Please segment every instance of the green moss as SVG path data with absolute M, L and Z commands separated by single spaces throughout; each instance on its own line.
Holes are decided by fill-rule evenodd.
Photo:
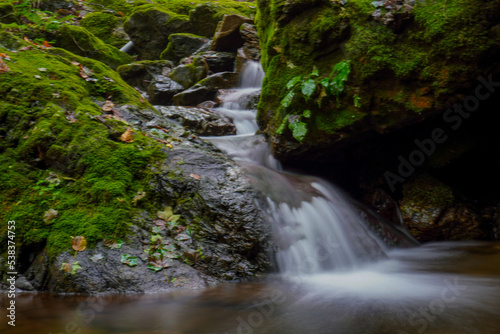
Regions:
M 0 47 L 0 52 L 9 54 L 11 60 L 5 60 L 10 71 L 1 74 L 0 87 L 0 114 L 2 138 L 0 149 L 0 204 L 0 220 L 16 220 L 16 240 L 21 248 L 36 243 L 45 244 L 51 256 L 71 248 L 71 236 L 84 235 L 91 246 L 106 237 L 125 237 L 135 211 L 142 209 L 131 201 L 138 191 L 147 191 L 149 179 L 151 175 L 147 166 L 163 158 L 160 144 L 140 133 L 134 133 L 134 143 L 124 143 L 114 135 L 125 132 L 127 125 L 119 120 L 100 121 L 95 117 L 103 112 L 93 101 L 111 96 L 114 103 L 137 105 L 145 109 L 149 104 L 141 102 L 139 94 L 123 82 L 117 74 L 98 61 L 77 56 L 62 49 L 34 49 L 15 53 Z M 57 218 L 47 222 L 43 222 L 43 215 L 50 208 L 58 211 Z M 79 73 L 80 67 L 71 62 L 77 62 L 89 70 L 89 76 L 95 80 L 86 81 Z M 2 226 L 2 241 L 6 234 Z
M 126 64 L 133 61 L 132 57 L 125 53 L 120 51 L 113 46 L 106 44 L 83 27 L 64 25 L 59 31 L 56 42 L 54 46 L 58 46 L 74 53 L 101 61 L 112 68 L 116 68 L 120 65 Z
M 403 197 L 406 205 L 415 205 L 421 208 L 445 208 L 451 205 L 455 200 L 455 198 L 452 190 L 444 184 L 437 180 L 427 175 L 423 175 L 414 180 L 403 185 Z
M 87 29 L 91 33 L 104 42 L 113 46 L 118 47 L 123 46 L 127 41 L 123 38 L 118 37 L 115 33 L 115 29 L 121 24 L 121 19 L 115 15 L 108 13 L 98 12 L 94 12 L 86 15 L 80 22 L 81 26 Z

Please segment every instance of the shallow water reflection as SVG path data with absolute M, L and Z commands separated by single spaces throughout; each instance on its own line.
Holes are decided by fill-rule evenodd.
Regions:
M 272 275 L 258 282 L 230 283 L 202 291 L 177 291 L 167 294 L 146 295 L 80 296 L 56 296 L 45 294 L 18 294 L 16 301 L 17 308 L 16 327 L 7 328 L 6 321 L 2 321 L 2 333 L 154 333 L 185 334 L 222 333 L 317 334 L 344 333 L 454 333 L 496 334 L 500 332 L 500 243 L 432 243 L 418 248 L 391 251 L 389 259 L 349 272 L 324 273 L 310 276 L 285 278 Z M 2 306 L 8 300 L 2 295 Z

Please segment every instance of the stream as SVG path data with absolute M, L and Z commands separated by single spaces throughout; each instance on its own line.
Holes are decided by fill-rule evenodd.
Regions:
M 500 242 L 444 242 L 419 245 L 402 227 L 389 224 L 351 200 L 340 190 L 320 178 L 293 174 L 283 171 L 278 161 L 274 159 L 263 136 L 256 134 L 255 111 L 244 109 L 250 96 L 259 92 L 264 73 L 258 63 L 249 62 L 243 73 L 240 87 L 225 97 L 219 111 L 232 119 L 237 127 L 237 136 L 205 137 L 246 168 L 252 181 L 268 198 L 267 216 L 274 234 L 274 260 L 279 272 L 251 282 L 233 282 L 198 291 L 176 291 L 166 294 L 84 296 L 19 293 L 16 300 L 17 320 L 15 329 L 2 327 L 0 333 L 166 333 L 170 334 L 235 333 L 303 334 L 392 333 L 400 334 L 415 333 L 455 334 L 460 333 L 496 334 L 500 332 Z

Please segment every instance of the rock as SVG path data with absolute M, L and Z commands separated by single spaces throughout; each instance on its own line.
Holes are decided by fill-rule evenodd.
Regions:
M 191 106 L 195 106 L 207 100 L 215 100 L 218 90 L 237 86 L 239 76 L 238 73 L 232 72 L 221 72 L 210 76 L 200 81 L 192 87 L 174 96 L 173 101 L 175 105 Z
M 111 13 L 103 12 L 91 12 L 86 15 L 80 21 L 80 25 L 86 29 L 104 42 L 118 48 L 120 48 L 127 43 L 129 39 L 121 27 L 121 20 Z
M 168 46 L 168 35 L 175 33 L 181 33 L 189 30 L 190 25 L 187 16 L 179 15 L 157 7 L 144 6 L 137 8 L 124 24 L 125 31 L 133 42 L 135 47 L 143 59 L 159 59 L 161 52 Z
M 193 58 L 191 63 L 187 64 L 181 65 L 175 68 L 170 75 L 170 78 L 180 84 L 186 89 L 192 86 L 197 82 L 205 78 L 208 72 L 208 65 L 204 59 L 204 58 L 198 56 Z
M 10 24 L 13 23 L 17 23 L 17 19 L 14 13 L 14 7 L 9 3 L 1 3 L 0 6 L 0 23 Z
M 209 41 L 207 38 L 187 33 L 178 33 L 176 34 L 171 34 L 168 38 L 169 42 L 167 48 L 161 53 L 160 58 L 165 59 L 171 60 L 175 62 L 179 62 L 182 58 L 187 57 L 193 54 Z
M 290 1 L 272 0 L 258 3 L 257 25 L 262 50 L 262 64 L 269 80 L 265 80 L 258 112 L 258 125 L 268 134 L 277 158 L 283 162 L 293 163 L 302 160 L 330 163 L 334 157 L 361 141 L 368 142 L 381 135 L 387 138 L 390 133 L 399 133 L 402 138 L 411 128 L 444 112 L 469 95 L 474 96 L 479 74 L 499 76 L 499 59 L 500 50 L 498 39 L 478 36 L 478 31 L 485 31 L 500 23 L 499 15 L 484 16 L 484 12 L 497 13 L 500 9 L 500 3 L 463 3 L 440 11 L 436 3 L 427 2 L 412 6 L 406 1 L 378 2 L 364 14 L 349 6 L 325 6 L 323 1 Z M 351 66 L 343 88 L 323 95 L 320 81 L 331 79 L 340 73 L 331 73 L 334 66 Z M 311 110 L 311 117 L 299 121 L 306 124 L 307 135 L 297 140 L 289 128 L 288 115 L 302 117 L 297 110 Z M 285 88 L 291 79 L 298 76 L 314 82 L 315 89 L 311 97 L 304 96 L 297 87 L 293 89 Z M 437 28 L 433 25 L 432 13 L 440 13 L 447 23 Z M 290 90 L 295 90 L 295 96 L 288 107 L 280 103 Z M 464 36 L 473 36 L 464 46 L 456 33 L 459 28 Z M 381 17 L 373 17 L 379 5 Z M 313 62 L 318 71 L 318 77 L 314 76 Z M 362 19 L 369 13 L 371 20 Z M 383 17 L 388 11 L 393 16 Z
M 157 60 L 155 61 L 140 61 L 125 65 L 120 66 L 116 69 L 122 79 L 132 86 L 144 91 L 146 91 L 156 76 L 169 76 L 174 68 L 172 61 L 162 60 Z
M 210 109 L 216 106 L 217 104 L 216 102 L 208 100 L 209 101 L 205 101 L 197 105 L 198 108 Z
M 240 27 L 240 35 L 244 41 L 243 47 L 243 51 L 245 55 L 248 59 L 253 59 L 251 60 L 259 61 L 261 56 L 260 53 L 260 48 L 258 36 L 255 25 L 247 23 L 243 23 Z
M 216 91 L 211 90 L 206 87 L 202 86 L 194 86 L 190 88 L 173 96 L 173 104 L 179 106 L 195 106 L 199 104 L 208 100 L 215 100 L 217 93 Z
M 198 5 L 189 13 L 189 20 L 191 24 L 191 32 L 194 34 L 204 36 L 210 38 L 214 35 L 217 27 L 218 22 L 222 19 L 223 15 L 220 13 L 221 11 L 220 7 L 210 2 Z
M 195 107 L 190 107 L 172 106 L 168 107 L 156 106 L 156 109 L 165 117 L 173 120 L 203 136 L 215 136 L 232 135 L 236 134 L 236 128 L 229 118 L 213 109 L 206 109 Z
M 183 86 L 171 79 L 167 77 L 163 76 L 155 76 L 153 80 L 147 89 L 148 100 L 151 104 L 162 105 L 168 105 L 172 104 L 172 100 L 173 96 L 179 93 L 184 90 Z
M 251 110 L 255 110 L 260 98 L 260 90 L 256 90 L 253 92 L 248 94 L 243 97 L 239 95 L 231 95 L 237 91 L 233 89 L 222 89 L 218 91 L 217 99 L 217 103 L 221 105 L 226 102 L 233 103 L 237 104 L 238 108 L 241 109 Z
M 204 57 L 207 62 L 210 71 L 214 73 L 223 72 L 233 72 L 235 67 L 235 60 L 236 54 L 231 52 L 222 52 L 208 51 L 198 54 L 203 57 Z
M 119 66 L 124 64 L 131 63 L 133 60 L 131 56 L 121 51 L 115 47 L 104 43 L 103 41 L 96 37 L 86 29 L 82 27 L 70 25 L 63 25 L 58 31 L 56 36 L 57 42 L 54 46 L 60 47 L 70 51 L 76 54 L 95 59 L 100 61 L 115 69 Z
M 252 22 L 252 20 L 242 16 L 238 15 L 225 15 L 223 19 L 219 24 L 216 32 L 210 49 L 213 51 L 234 52 L 244 44 L 244 41 L 240 34 L 239 30 L 240 26 L 244 23 L 248 23 Z
M 486 237 L 486 233 L 483 228 L 480 215 L 471 207 L 458 198 L 450 188 L 430 176 L 421 176 L 416 179 L 405 183 L 403 187 L 403 197 L 401 205 L 401 209 L 404 222 L 411 233 L 421 242 L 445 240 L 463 240 L 480 239 Z
M 69 9 L 73 7 L 74 7 L 74 3 L 72 1 L 66 0 L 42 0 L 39 2 L 39 6 L 40 10 L 44 11 L 57 12 L 62 9 Z

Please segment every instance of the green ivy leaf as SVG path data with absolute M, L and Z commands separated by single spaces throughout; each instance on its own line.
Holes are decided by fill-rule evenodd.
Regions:
M 355 93 L 353 97 L 354 102 L 354 106 L 357 108 L 360 108 L 361 106 L 360 100 L 362 99 L 357 95 Z
M 75 275 L 77 270 L 83 268 L 79 265 L 79 261 L 77 261 L 73 263 L 71 273 L 73 275 Z
M 286 108 L 289 107 L 294 97 L 295 93 L 294 91 L 290 91 L 283 99 L 282 98 L 281 105 Z
M 302 76 L 297 76 L 293 78 L 287 83 L 286 88 L 289 90 L 295 86 L 298 82 L 302 80 Z
M 292 134 L 294 138 L 300 142 L 303 140 L 307 133 L 307 124 L 299 121 L 300 122 L 294 122 L 289 124 L 289 129 L 292 130 Z
M 303 111 L 303 112 L 302 116 L 306 118 L 310 118 L 311 116 L 311 110 L 307 110 Z
M 313 69 L 313 71 L 308 75 L 312 77 L 313 76 L 317 76 L 319 75 L 319 71 L 317 67 L 314 64 Z
M 307 101 L 315 91 L 316 89 L 316 84 L 314 80 L 313 79 L 309 79 L 305 81 L 304 81 L 301 86 L 301 90 L 305 97 L 306 101 L 307 103 Z
M 130 267 L 137 266 L 137 257 L 132 257 L 131 255 L 127 254 L 122 254 L 121 258 L 121 262 L 130 266 Z

